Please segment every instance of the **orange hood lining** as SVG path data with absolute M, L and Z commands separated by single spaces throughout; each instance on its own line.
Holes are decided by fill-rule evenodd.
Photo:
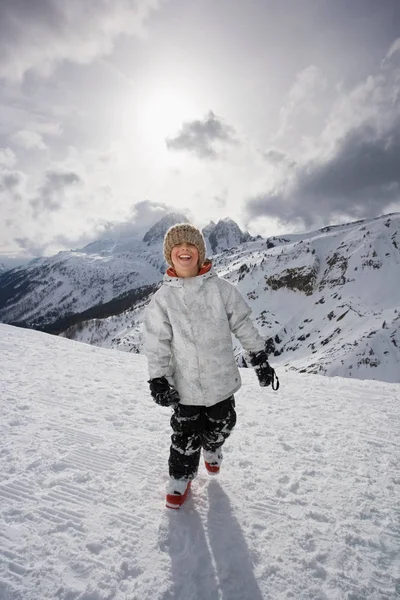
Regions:
M 210 271 L 212 264 L 211 262 L 204 262 L 197 275 L 198 276 L 202 275 Z M 175 271 L 172 267 L 169 267 L 166 272 L 167 275 L 173 277 L 178 277 L 178 276 Z

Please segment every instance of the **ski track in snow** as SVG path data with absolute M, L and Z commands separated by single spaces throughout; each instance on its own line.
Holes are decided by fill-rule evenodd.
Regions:
M 202 464 L 185 506 L 176 512 L 163 507 L 170 431 L 168 410 L 153 405 L 148 392 L 145 358 L 102 349 L 39 333 L 0 325 L 1 418 L 0 425 L 0 600 L 284 600 L 393 600 L 400 596 L 400 519 L 399 490 L 400 436 L 400 385 L 280 372 L 281 390 L 260 389 L 253 372 L 242 370 L 243 388 L 236 394 L 238 425 L 227 443 L 220 477 L 208 477 Z

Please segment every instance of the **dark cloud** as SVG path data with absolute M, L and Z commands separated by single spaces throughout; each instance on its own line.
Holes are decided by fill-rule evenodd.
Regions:
M 22 185 L 24 179 L 24 175 L 18 171 L 6 171 L 1 173 L 0 174 L 0 192 L 10 191 L 14 191 Z
M 21 258 L 22 258 L 21 262 L 26 262 L 34 258 L 46 256 L 46 249 L 48 246 L 48 244 L 35 241 L 28 237 L 15 237 L 14 240 L 18 246 L 20 251 L 22 251 Z
M 287 155 L 283 152 L 279 150 L 273 149 L 271 149 L 263 153 L 264 158 L 268 161 L 272 162 L 273 163 L 278 163 L 286 162 L 287 160 Z
M 62 172 L 48 171 L 47 174 L 47 180 L 46 184 L 45 189 L 51 191 L 56 190 L 76 184 L 81 181 L 80 176 L 73 172 Z
M 30 201 L 30 204 L 33 209 L 35 218 L 43 211 L 58 211 L 63 205 L 65 198 L 65 192 L 70 188 L 81 183 L 82 181 L 79 175 L 73 172 L 62 172 L 50 171 L 46 173 L 46 179 L 44 185 L 39 189 L 36 197 Z
M 176 137 L 167 138 L 166 145 L 169 150 L 184 151 L 188 151 L 194 154 L 201 159 L 215 159 L 219 156 L 217 151 L 214 146 L 215 143 L 236 144 L 237 142 L 234 137 L 234 129 L 222 121 L 211 111 L 210 111 L 203 120 L 198 120 L 184 123 L 181 130 Z
M 313 160 L 299 156 L 296 163 L 292 163 L 279 151 L 272 150 L 264 155 L 280 176 L 281 184 L 277 184 L 265 193 L 247 200 L 245 211 L 249 219 L 264 216 L 276 217 L 287 224 L 309 226 L 332 222 L 339 219 L 369 218 L 400 207 L 400 105 L 398 101 L 400 94 L 400 37 L 390 48 L 376 74 L 370 76 L 346 93 L 340 94 L 326 122 L 326 126 L 319 138 L 307 138 L 305 147 Z
M 82 64 L 87 64 L 99 57 L 111 53 L 116 39 L 122 34 L 138 34 L 151 10 L 158 8 L 159 0 L 86 0 L 69 0 L 64 2 L 60 0 L 0 0 L 0 76 L 16 80 L 21 79 L 28 70 L 34 69 L 43 74 L 49 74 L 58 63 L 67 60 Z
M 293 168 L 296 166 L 296 162 L 286 153 L 280 150 L 273 148 L 263 153 L 264 159 L 269 163 L 277 167 L 280 166 L 284 168 Z
M 381 135 L 370 125 L 364 125 L 347 133 L 337 145 L 331 158 L 322 162 L 311 162 L 297 167 L 294 171 L 291 183 L 281 189 L 250 199 L 247 203 L 246 209 L 248 217 L 252 218 L 263 215 L 277 217 L 286 222 L 294 222 L 300 220 L 307 226 L 311 226 L 318 218 L 328 222 L 339 215 L 351 218 L 363 218 L 372 217 L 382 213 L 394 202 L 400 202 L 400 118 L 392 124 L 392 129 Z
M 167 213 L 174 210 L 164 203 L 145 200 L 135 204 L 131 208 L 130 213 L 126 220 L 118 223 L 112 222 L 107 222 L 102 225 L 102 231 L 96 233 L 96 239 L 112 237 L 117 237 L 138 236 L 143 237 L 144 233 L 158 220 L 162 218 Z

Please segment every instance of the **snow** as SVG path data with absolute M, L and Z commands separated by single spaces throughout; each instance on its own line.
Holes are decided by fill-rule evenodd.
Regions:
M 145 357 L 100 348 L 33 331 L 0 324 L 0 474 L 0 600 L 313 600 L 393 600 L 400 595 L 399 521 L 400 384 L 293 373 L 279 368 L 280 392 L 259 388 L 253 371 L 242 369 L 243 387 L 236 395 L 238 425 L 225 447 L 225 457 L 219 477 L 211 478 L 202 464 L 185 506 L 179 511 L 167 510 L 164 503 L 170 430 L 168 409 L 157 407 L 149 397 Z

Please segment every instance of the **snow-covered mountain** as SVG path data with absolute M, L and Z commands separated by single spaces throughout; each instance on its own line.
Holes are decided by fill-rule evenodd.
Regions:
M 242 232 L 238 225 L 231 218 L 225 218 L 216 224 L 212 221 L 203 230 L 203 234 L 205 238 L 207 246 L 213 255 L 241 244 L 251 239 L 251 235 L 246 232 Z
M 400 382 L 400 213 L 374 219 L 325 228 L 308 234 L 252 240 L 214 256 L 213 263 L 218 273 L 237 285 L 253 309 L 253 317 L 261 333 L 267 339 L 272 363 L 277 366 L 282 365 L 304 372 Z M 141 350 L 141 324 L 147 299 L 143 298 L 122 314 L 80 324 L 64 332 L 65 336 L 96 345 L 136 352 Z M 236 351 L 240 362 L 240 348 L 237 344 Z
M 293 235 L 254 243 L 250 251 L 236 253 L 229 258 L 222 254 L 218 262 L 220 274 L 237 284 L 252 306 L 255 320 L 263 334 L 269 341 L 269 352 L 274 355 L 274 361 L 305 372 L 347 376 L 396 382 L 400 381 L 400 237 L 400 214 L 324 229 L 305 235 L 297 236 Z
M 61 331 L 73 323 L 81 320 L 81 315 L 91 318 L 95 316 L 106 316 L 120 312 L 143 295 L 147 296 L 152 286 L 161 279 L 164 268 L 162 249 L 163 236 L 168 227 L 175 223 L 187 220 L 185 216 L 177 214 L 168 214 L 148 231 L 144 237 L 126 236 L 112 237 L 96 241 L 79 250 L 60 252 L 55 257 L 35 259 L 23 267 L 10 270 L 0 276 L 0 320 L 7 323 L 13 323 L 35 328 L 44 328 L 55 331 Z
M 70 325 L 89 319 L 118 314 L 152 291 L 162 277 L 165 267 L 162 249 L 164 236 L 169 227 L 179 222 L 188 222 L 187 216 L 177 213 L 169 213 L 156 223 L 142 236 L 123 235 L 98 240 L 81 249 L 58 253 L 55 257 L 35 259 L 27 265 L 10 270 L 0 275 L 0 321 L 60 333 Z M 247 237 L 232 220 L 227 219 L 207 228 L 214 248 L 226 249 L 238 244 Z M 208 253 L 212 253 L 211 246 L 207 246 Z
M 153 225 L 144 236 L 143 240 L 147 245 L 156 244 L 163 244 L 163 240 L 166 233 L 169 228 L 178 223 L 188 223 L 189 221 L 186 216 L 178 213 L 170 213 L 164 217 Z
M 273 363 L 306 372 L 400 382 L 400 213 L 327 228 L 305 234 L 253 239 L 229 219 L 210 224 L 203 230 L 207 243 L 207 255 L 212 256 L 216 271 L 236 285 L 251 305 L 255 322 L 266 339 Z M 146 304 L 161 280 L 165 267 L 162 250 L 163 238 L 168 228 L 175 223 L 188 221 L 183 214 L 169 214 L 159 221 L 142 237 L 122 237 L 99 240 L 80 250 L 59 253 L 55 258 L 33 260 L 28 266 L 0 273 L 0 320 L 45 329 L 91 344 L 134 352 L 141 352 L 141 325 Z M 235 349 L 240 363 L 242 349 L 237 345 Z M 213 256 L 212 248 L 219 250 Z

